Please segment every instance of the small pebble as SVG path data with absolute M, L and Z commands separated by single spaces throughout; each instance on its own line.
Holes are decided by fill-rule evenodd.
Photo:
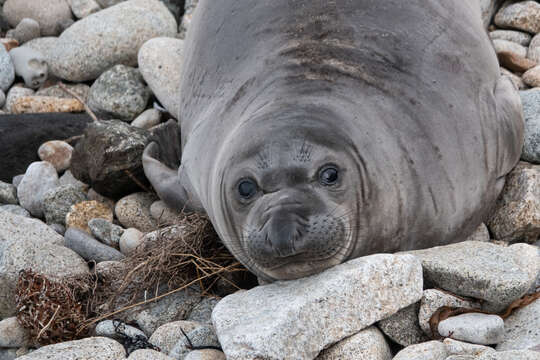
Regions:
M 101 218 L 96 218 L 89 221 L 88 225 L 92 233 L 98 240 L 107 245 L 115 248 L 119 248 L 120 239 L 125 230 L 121 227 Z
M 63 141 L 54 140 L 52 141 L 48 141 L 44 143 L 39 147 L 38 151 L 38 155 L 41 160 L 50 162 L 56 169 L 59 172 L 63 171 L 70 167 L 73 147 L 67 143 Z
M 25 87 L 21 84 L 17 84 L 13 86 L 12 86 L 7 93 L 5 104 L 5 108 L 8 113 L 12 113 L 12 105 L 16 102 L 18 98 L 23 97 L 30 96 L 34 94 L 34 90 Z
M 17 193 L 17 188 L 11 184 L 0 181 L 0 204 L 18 204 Z
M 500 316 L 477 313 L 468 313 L 451 317 L 439 323 L 438 327 L 438 331 L 441 336 L 463 341 L 475 344 L 486 345 L 496 344 L 502 341 L 504 337 L 504 321 Z
M 131 124 L 132 126 L 145 129 L 149 129 L 154 126 L 158 125 L 161 121 L 161 112 L 155 109 L 148 109 L 139 115 Z
M 87 200 L 86 194 L 76 187 L 72 185 L 62 185 L 50 190 L 44 194 L 42 202 L 42 207 L 47 224 L 65 224 L 66 216 L 71 210 L 71 207 L 76 204 Z
M 123 254 L 127 256 L 131 254 L 143 241 L 144 234 L 138 230 L 134 228 L 127 228 L 123 233 L 120 238 L 119 245 L 120 250 Z
M 103 320 L 96 325 L 95 332 L 96 336 L 101 336 L 119 340 L 123 339 L 123 335 L 133 338 L 139 336 L 145 339 L 147 338 L 143 331 L 119 321 L 111 320 Z
M 23 96 L 14 100 L 11 106 L 11 112 L 14 114 L 37 113 L 50 113 L 67 112 L 71 113 L 76 112 L 84 112 L 84 107 L 77 99 L 67 99 L 50 97 L 34 96 Z
M 15 29 L 10 30 L 6 33 L 6 37 L 16 39 L 20 45 L 32 40 L 41 36 L 41 32 L 39 23 L 33 19 L 29 18 L 24 18 L 18 24 Z
M 143 232 L 148 232 L 157 229 L 158 223 L 151 215 L 150 210 L 150 206 L 156 201 L 156 197 L 152 194 L 139 192 L 141 193 L 135 193 L 122 198 L 116 203 L 115 212 L 119 222 L 126 228 L 135 228 Z
M 18 195 L 20 205 L 30 212 L 34 216 L 40 218 L 44 215 L 42 206 L 43 196 L 49 191 L 59 186 L 58 176 L 56 170 L 52 164 L 43 161 L 41 162 L 34 162 L 28 167 L 24 177 L 19 185 L 17 189 L 17 197 Z

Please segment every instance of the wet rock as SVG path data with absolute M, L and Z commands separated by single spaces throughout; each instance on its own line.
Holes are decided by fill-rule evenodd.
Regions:
M 150 338 L 150 342 L 160 348 L 162 352 L 176 359 L 182 359 L 191 351 L 189 343 L 184 334 L 185 333 L 190 340 L 194 347 L 206 347 L 211 346 L 218 347 L 219 343 L 212 326 L 188 321 L 174 321 L 161 326 L 154 332 Z
M 24 269 L 31 269 L 37 273 L 41 273 L 53 279 L 84 274 L 89 271 L 85 261 L 81 257 L 71 250 L 63 246 L 55 245 L 42 239 L 30 239 L 25 237 L 20 239 L 9 239 L 6 241 L 0 241 L 0 287 L 2 290 L 0 293 L 0 318 L 12 316 L 16 313 L 15 300 L 15 291 L 20 271 Z M 56 237 L 61 236 L 50 230 Z M 1 212 L 0 216 L 3 216 L 5 212 Z
M 5 17 L 11 26 L 15 27 L 25 18 L 30 18 L 35 20 L 39 23 L 42 35 L 47 36 L 55 35 L 59 34 L 62 30 L 60 26 L 61 22 L 72 18 L 71 9 L 65 0 L 47 0 L 47 6 L 43 6 L 42 0 L 7 0 L 3 8 Z
M 143 43 L 152 38 L 160 36 L 175 36 L 177 26 L 173 16 L 165 6 L 158 0 L 129 0 L 86 17 L 78 21 L 62 33 L 53 51 L 50 66 L 56 75 L 67 80 L 77 82 L 95 79 L 105 71 L 115 65 L 120 64 L 131 66 L 137 66 L 137 54 Z
M 429 340 L 420 327 L 418 317 L 420 306 L 420 301 L 399 311 L 395 314 L 377 323 L 378 327 L 391 339 L 395 342 L 401 345 L 406 346 L 424 342 Z
M 162 37 L 152 39 L 144 43 L 138 54 L 138 58 L 139 68 L 144 79 L 160 102 L 169 112 L 173 117 L 177 118 L 180 104 L 180 97 L 178 93 L 180 86 L 180 80 L 182 65 L 184 44 L 183 40 L 172 38 L 166 38 Z
M 512 3 L 499 10 L 495 17 L 494 21 L 496 25 L 502 28 L 510 28 L 524 31 L 535 34 L 540 32 L 540 4 L 534 1 L 520 1 L 522 2 Z
M 11 30 L 6 33 L 6 37 L 16 39 L 20 45 L 41 36 L 41 32 L 39 23 L 33 19 L 27 18 L 23 18 L 16 27 L 16 28 Z
M 47 162 L 41 161 L 43 162 L 35 162 L 30 165 L 27 170 L 24 177 L 19 185 L 17 189 L 17 197 L 18 195 L 20 205 L 30 212 L 34 217 L 43 217 L 42 201 L 45 193 L 59 186 L 58 176 L 54 166 Z
M 138 230 L 134 228 L 127 228 L 123 233 L 120 238 L 119 242 L 119 246 L 120 250 L 123 254 L 127 256 L 134 252 L 139 245 L 143 243 L 144 234 Z
M 17 191 L 16 187 L 11 184 L 2 182 L 0 180 L 0 204 L 18 204 L 17 193 Z
M 4 46 L 0 46 L 0 90 L 5 91 L 9 89 L 15 78 L 15 70 L 11 58 L 9 54 Z
M 65 224 L 68 228 L 73 227 L 90 234 L 90 229 L 88 226 L 89 221 L 96 218 L 101 218 L 111 222 L 113 221 L 113 214 L 110 208 L 106 205 L 97 201 L 84 201 L 76 204 L 71 207 L 69 212 L 66 216 Z
M 500 311 L 525 294 L 535 280 L 540 262 L 536 247 L 524 244 L 516 244 L 509 247 L 505 247 L 489 243 L 473 241 L 466 241 L 461 243 L 427 249 L 407 252 L 421 259 L 424 273 L 424 280 L 427 287 L 441 288 L 461 296 L 467 296 L 485 300 L 484 309 L 490 311 Z
M 514 169 L 506 178 L 506 183 L 502 192 L 497 202 L 496 208 L 488 222 L 488 225 L 495 239 L 513 242 L 523 241 L 528 242 L 534 242 L 540 234 L 540 166 L 535 166 L 525 163 L 519 163 Z
M 322 273 L 301 279 L 274 283 L 230 295 L 221 300 L 213 311 L 212 318 L 219 340 L 228 359 L 265 358 L 272 359 L 295 358 L 313 358 L 324 348 L 358 332 L 368 326 L 393 314 L 420 299 L 422 290 L 422 273 L 420 265 L 415 257 L 380 254 L 355 259 L 327 270 Z
M 139 115 L 131 124 L 132 126 L 145 129 L 149 129 L 154 126 L 158 125 L 161 121 L 161 112 L 156 109 L 148 109 Z
M 97 263 L 105 261 L 116 261 L 124 259 L 124 255 L 117 250 L 111 247 L 105 245 L 96 240 L 86 233 L 78 229 L 72 228 L 68 228 L 65 234 L 65 246 L 73 250 L 83 258 L 88 261 L 94 261 Z
M 430 328 L 429 321 L 435 312 L 440 308 L 445 306 L 452 307 L 459 307 L 475 309 L 480 309 L 480 304 L 470 299 L 461 298 L 451 294 L 435 289 L 429 289 L 424 291 L 421 302 L 418 314 L 418 319 L 419 325 L 423 332 L 430 337 L 434 337 L 435 334 L 433 334 Z
M 69 113 L 80 112 L 84 112 L 84 107 L 78 100 L 49 97 L 35 96 L 23 96 L 14 100 L 11 106 L 11 111 L 13 114 L 36 113 L 59 113 L 64 112 Z
M 92 233 L 98 240 L 107 245 L 115 248 L 119 248 L 119 244 L 121 236 L 124 232 L 123 228 L 108 221 L 100 218 L 96 218 L 89 221 L 88 225 Z
M 444 344 L 438 341 L 430 341 L 419 344 L 414 345 L 407 347 L 399 352 L 392 360 L 446 360 L 448 355 L 449 355 Z
M 142 166 L 142 154 L 146 145 L 150 142 L 150 133 L 145 130 L 132 127 L 121 121 L 101 121 L 103 122 L 90 124 L 85 131 L 84 136 L 76 145 L 73 153 L 71 171 L 76 178 L 89 185 L 102 195 L 115 198 L 135 192 L 140 188 L 133 178 L 144 184 L 148 183 L 144 174 Z
M 124 359 L 126 355 L 124 348 L 121 344 L 111 339 L 100 337 L 93 337 L 80 340 L 70 341 L 42 347 L 26 355 L 17 359 L 22 360 L 42 360 L 47 359 L 70 360 L 80 360 L 84 359 L 101 360 L 117 360 Z
M 521 156 L 522 160 L 533 163 L 540 164 L 540 89 L 532 89 L 527 91 L 520 91 L 520 94 L 523 106 L 523 112 L 525 121 L 524 142 L 523 151 Z
M 143 232 L 149 232 L 157 229 L 157 221 L 150 215 L 150 207 L 157 199 L 153 194 L 145 193 L 135 193 L 127 196 L 121 199 L 116 203 L 115 210 L 115 214 L 121 224 L 126 228 L 135 228 Z
M 512 30 L 497 30 L 489 32 L 489 35 L 492 40 L 505 40 L 517 43 L 523 46 L 527 46 L 530 44 L 532 37 L 530 34 L 524 32 Z
M 476 344 L 488 345 L 492 344 L 496 344 L 502 341 L 504 333 L 504 324 L 503 320 L 500 316 L 475 313 L 468 313 L 454 316 L 440 322 L 438 326 L 438 331 L 441 336 Z
M 58 172 L 64 171 L 70 167 L 71 162 L 71 158 L 73 149 L 71 145 L 63 141 L 54 140 L 46 142 L 39 147 L 38 151 L 38 155 L 42 161 L 46 161 L 52 164 Z
M 540 345 L 540 299 L 539 299 L 525 307 L 517 310 L 504 321 L 505 332 L 504 335 L 504 340 L 498 343 L 497 347 L 497 351 L 514 350 L 520 350 L 531 349 Z
M 125 121 L 130 122 L 145 109 L 150 96 L 150 92 L 138 70 L 134 68 L 122 65 L 116 65 L 99 76 L 90 89 L 88 105 L 96 114 L 99 118 L 108 119 L 119 119 Z
M 87 197 L 86 194 L 76 187 L 72 185 L 63 185 L 50 190 L 43 195 L 42 206 L 45 217 L 48 224 L 60 224 L 65 225 L 66 215 L 69 213 L 72 206 L 80 202 L 87 201 Z
M 392 353 L 382 333 L 375 327 L 372 326 L 352 336 L 341 341 L 327 349 L 323 350 L 315 359 L 320 360 L 348 359 L 363 360 L 392 360 Z

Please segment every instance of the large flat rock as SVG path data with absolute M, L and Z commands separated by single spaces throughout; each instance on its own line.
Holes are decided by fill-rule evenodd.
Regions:
M 305 278 L 289 281 L 282 281 L 229 295 L 219 302 L 213 311 L 212 318 L 219 340 L 228 359 L 312 359 L 325 348 L 418 301 L 422 295 L 422 271 L 420 263 L 416 258 L 408 255 L 397 255 L 379 254 L 352 260 L 332 268 L 322 273 Z

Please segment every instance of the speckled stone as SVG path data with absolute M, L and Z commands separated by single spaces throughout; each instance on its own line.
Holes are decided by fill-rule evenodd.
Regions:
M 0 204 L 14 204 L 14 205 L 18 204 L 17 193 L 17 188 L 11 184 L 2 182 L 0 180 Z
M 522 1 L 507 5 L 497 12 L 494 21 L 496 25 L 502 28 L 508 28 L 520 30 L 535 34 L 540 32 L 540 5 L 535 1 Z
M 392 353 L 382 333 L 375 327 L 372 326 L 354 335 L 343 340 L 322 351 L 315 359 L 320 360 L 353 359 L 358 360 L 392 360 Z
M 32 217 L 28 211 L 18 205 L 0 205 L 0 210 L 9 212 L 13 214 L 25 217 L 30 218 Z
M 189 352 L 187 356 L 183 359 L 186 360 L 226 360 L 226 357 L 224 353 L 218 350 L 210 349 L 205 349 L 203 350 L 197 350 Z
M 539 35 L 535 35 L 532 39 L 529 46 L 527 56 L 527 58 L 538 63 L 540 63 L 540 37 Z
M 71 207 L 76 204 L 87 200 L 86 194 L 76 187 L 72 185 L 63 185 L 50 190 L 43 195 L 42 206 L 45 217 L 48 224 L 56 224 L 54 223 L 65 225 L 66 216 L 70 211 Z
M 39 158 L 43 161 L 47 161 L 53 165 L 58 172 L 63 171 L 70 167 L 73 147 L 67 143 L 63 141 L 55 140 L 44 142 L 38 149 L 38 154 Z
M 5 347 L 11 348 L 14 347 L 23 347 L 29 345 L 30 337 L 29 333 L 18 321 L 16 317 L 10 317 L 4 319 L 0 321 L 0 348 Z
M 492 216 L 488 221 L 488 225 L 495 239 L 511 242 L 535 242 L 540 234 L 540 166 L 520 162 L 506 178 L 506 182 L 499 198 Z
M 27 169 L 25 175 L 17 188 L 17 195 L 21 206 L 30 212 L 33 216 L 41 218 L 44 215 L 42 207 L 43 196 L 49 191 L 59 186 L 59 180 L 56 170 L 53 165 L 44 161 L 32 163 Z
M 511 41 L 519 44 L 523 46 L 527 46 L 530 44 L 532 37 L 530 34 L 524 32 L 512 30 L 501 30 L 500 29 L 489 32 L 489 35 L 492 40 L 496 40 L 497 39 Z
M 41 36 L 41 32 L 39 23 L 33 19 L 28 18 L 24 18 L 18 24 L 15 29 L 10 30 L 6 33 L 6 37 L 16 39 L 20 45 L 25 43 Z
M 179 222 L 178 221 L 180 214 L 180 212 L 174 209 L 169 208 L 162 200 L 160 200 L 153 203 L 150 207 L 150 213 L 153 218 L 161 225 L 165 224 L 168 225 L 172 225 Z
M 63 245 L 64 241 L 63 237 L 59 235 L 53 230 L 40 220 L 23 216 L 11 211 L 5 211 L 3 206 L 0 209 L 0 247 L 3 242 L 10 240 L 19 241 L 28 240 L 37 243 L 49 243 L 57 245 Z M 5 205 L 8 206 L 16 206 L 14 205 Z
M 504 321 L 505 332 L 503 341 L 499 342 L 497 346 L 497 351 L 531 349 L 540 346 L 540 298 L 525 307 L 517 310 Z
M 504 333 L 504 323 L 501 316 L 477 313 L 468 313 L 451 317 L 440 322 L 438 326 L 438 332 L 443 337 L 450 337 L 454 339 L 476 344 L 487 345 L 500 343 L 503 339 Z
M 12 61 L 10 56 L 8 52 L 4 46 L 0 46 L 0 90 L 5 91 L 9 89 L 13 82 L 15 78 L 15 69 Z
M 138 230 L 134 228 L 127 228 L 123 233 L 120 238 L 119 242 L 119 246 L 120 250 L 123 254 L 127 256 L 134 252 L 137 247 L 143 243 L 144 234 Z
M 540 164 L 540 89 L 535 88 L 527 91 L 520 91 L 520 95 L 523 106 L 523 112 L 525 120 L 524 143 L 521 158 L 523 160 L 531 163 Z M 526 164 L 522 164 L 526 167 Z M 534 178 L 532 178 L 532 179 L 534 183 Z
M 115 209 L 115 213 L 118 220 L 125 228 L 135 228 L 143 232 L 149 232 L 157 229 L 157 221 L 151 216 L 150 207 L 157 199 L 155 195 L 140 192 L 142 193 L 135 193 L 127 196 L 119 200 L 116 204 Z
M 27 355 L 18 358 L 18 360 L 43 360 L 47 359 L 66 360 L 81 360 L 85 359 L 100 360 L 116 360 L 125 359 L 126 355 L 124 348 L 121 344 L 111 339 L 100 337 L 93 337 L 80 340 L 70 341 L 42 347 L 34 351 Z
M 92 233 L 98 240 L 107 245 L 115 248 L 119 248 L 119 244 L 121 236 L 124 232 L 123 228 L 108 221 L 100 218 L 89 220 L 88 225 Z
M 540 85 L 540 64 L 539 66 L 535 66 L 535 67 L 528 70 L 523 74 L 522 78 L 525 83 L 531 87 L 539 87 Z
M 111 209 L 105 204 L 95 201 L 84 201 L 72 206 L 69 213 L 66 216 L 66 228 L 74 227 L 82 230 L 90 234 L 90 230 L 88 226 L 89 221 L 96 218 L 102 218 L 111 222 L 113 221 L 113 214 Z
M 101 10 L 101 8 L 98 3 L 94 0 L 67 0 L 70 4 L 73 14 L 79 19 L 81 19 L 88 16 Z
M 392 360 L 446 360 L 449 355 L 445 346 L 442 342 L 436 341 L 431 341 L 409 346 L 399 352 Z
M 145 349 L 140 349 L 142 350 L 137 350 L 130 354 L 128 358 L 128 360 L 175 360 L 175 359 L 155 350 Z
M 49 0 L 45 3 L 41 0 L 7 0 L 4 5 L 4 15 L 11 26 L 15 27 L 23 18 L 30 18 L 35 20 L 39 23 L 42 35 L 47 36 L 59 34 L 62 30 L 61 23 L 64 21 L 72 18 L 71 9 L 65 0 Z
M 59 85 L 53 85 L 48 87 L 40 89 L 36 92 L 36 96 L 45 96 L 58 98 L 73 99 L 73 96 L 67 93 L 61 89 Z M 64 84 L 65 87 L 80 97 L 83 101 L 87 102 L 88 97 L 90 89 L 90 86 L 83 84 Z
M 429 340 L 420 327 L 418 317 L 420 306 L 420 301 L 399 311 L 395 314 L 386 319 L 379 321 L 377 325 L 387 336 L 395 342 L 401 345 L 406 346 L 424 342 Z
M 87 193 L 89 189 L 88 185 L 76 179 L 73 175 L 70 170 L 66 170 L 63 175 L 59 178 L 59 181 L 61 185 L 71 185 L 84 192 Z M 96 200 L 94 199 L 88 198 L 88 200 Z
M 127 337 L 134 338 L 138 336 L 146 340 L 147 337 L 144 332 L 134 327 L 121 322 L 116 321 L 112 320 L 103 320 L 98 323 L 95 329 L 96 336 L 101 336 L 110 338 L 118 340 L 122 340 L 122 335 L 129 336 Z
M 9 90 L 6 96 L 6 100 L 5 102 L 4 109 L 9 113 L 13 112 L 12 111 L 12 105 L 16 102 L 18 98 L 23 97 L 30 96 L 34 94 L 34 90 L 24 87 L 23 84 L 14 84 Z
M 199 303 L 195 305 L 186 320 L 191 321 L 202 323 L 210 324 L 212 323 L 211 316 L 213 310 L 219 301 L 220 299 L 212 297 L 204 297 Z
M 71 99 L 37 96 L 23 96 L 14 100 L 11 106 L 11 111 L 13 114 L 36 113 L 51 113 L 66 112 L 75 113 L 84 111 L 84 106 L 77 100 Z

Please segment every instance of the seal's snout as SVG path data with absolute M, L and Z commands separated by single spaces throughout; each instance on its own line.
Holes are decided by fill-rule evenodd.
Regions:
M 295 214 L 288 209 L 280 206 L 279 208 L 266 214 L 269 218 L 265 222 L 261 231 L 264 238 L 266 247 L 268 251 L 281 258 L 293 256 L 299 254 L 298 245 L 305 230 L 306 223 L 302 220 L 301 216 Z

